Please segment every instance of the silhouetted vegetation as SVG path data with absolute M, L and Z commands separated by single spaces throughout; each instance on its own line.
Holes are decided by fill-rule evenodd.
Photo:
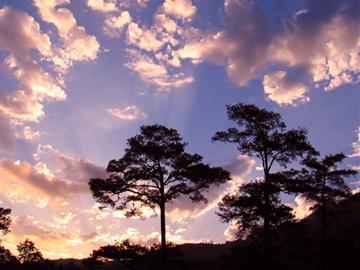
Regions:
M 9 232 L 11 223 L 11 219 L 10 215 L 11 213 L 11 209 L 0 208 L 0 232 L 3 234 L 5 234 Z
M 126 210 L 126 216 L 142 215 L 141 207 L 144 206 L 154 209 L 157 205 L 160 209 L 161 229 L 161 243 L 163 250 L 166 246 L 166 224 L 165 220 L 166 204 L 181 195 L 188 195 L 192 201 L 207 201 L 201 192 L 206 190 L 212 185 L 218 185 L 225 182 L 230 179 L 229 173 L 220 167 L 212 167 L 202 162 L 202 156 L 185 152 L 186 145 L 176 130 L 159 125 L 151 125 L 149 126 L 142 126 L 139 134 L 129 139 L 127 145 L 124 156 L 118 160 L 111 160 L 108 165 L 107 170 L 111 175 L 106 179 L 91 179 L 89 183 L 94 198 L 100 203 L 109 205 L 117 209 Z
M 288 164 L 297 158 L 309 155 L 318 154 L 307 140 L 307 131 L 304 129 L 297 129 L 287 130 L 286 125 L 282 120 L 280 114 L 261 109 L 253 105 L 238 104 L 233 106 L 227 106 L 228 118 L 236 123 L 242 129 L 230 128 L 226 131 L 217 132 L 212 139 L 218 141 L 235 144 L 240 153 L 257 158 L 261 161 L 264 175 L 262 179 L 242 186 L 236 195 L 226 195 L 220 204 L 220 210 L 219 214 L 222 220 L 226 222 L 233 220 L 237 221 L 241 227 L 240 233 L 249 233 L 249 230 L 261 228 L 263 231 L 263 243 L 265 255 L 269 252 L 270 248 L 272 227 L 277 226 L 292 220 L 291 208 L 281 204 L 280 195 L 282 183 L 270 173 L 275 163 L 282 167 L 286 168 Z
M 328 155 L 319 161 L 318 153 L 307 140 L 307 131 L 303 128 L 288 130 L 280 115 L 251 105 L 240 104 L 227 107 L 228 117 L 238 125 L 241 129 L 233 128 L 216 133 L 212 140 L 235 144 L 240 153 L 260 159 L 264 176 L 239 186 L 237 192 L 225 195 L 219 204 L 219 209 L 217 213 L 224 222 L 235 221 L 238 226 L 238 240 L 221 244 L 202 243 L 194 244 L 172 245 L 166 242 L 165 220 L 166 204 L 183 195 L 188 196 L 193 202 L 206 201 L 203 192 L 215 185 L 219 185 L 229 180 L 231 175 L 226 170 L 203 163 L 203 158 L 198 154 L 190 154 L 185 151 L 186 144 L 176 130 L 159 125 L 142 126 L 139 134 L 129 139 L 123 157 L 117 160 L 111 160 L 107 167 L 108 179 L 90 179 L 89 184 L 93 197 L 100 203 L 125 212 L 128 217 L 142 215 L 141 209 L 145 206 L 151 209 L 160 207 L 161 235 L 161 244 L 150 247 L 132 243 L 131 239 L 100 247 L 92 252 L 88 258 L 80 260 L 70 259 L 46 260 L 33 241 L 28 239 L 17 245 L 18 255 L 13 255 L 11 251 L 0 245 L 0 270 L 16 269 L 57 270 L 128 269 L 132 270 L 171 269 L 177 270 L 254 269 L 273 268 L 280 269 L 330 269 L 358 269 L 360 252 L 360 194 L 351 195 L 351 191 L 346 184 L 345 179 L 356 174 L 355 170 L 338 168 L 339 164 L 347 157 L 343 154 Z M 280 200 L 283 193 L 301 196 L 314 204 L 313 213 L 302 220 L 295 220 L 290 206 Z M 0 208 L 0 233 L 5 234 L 10 231 L 11 219 L 11 209 Z M 284 170 L 289 166 L 298 168 Z

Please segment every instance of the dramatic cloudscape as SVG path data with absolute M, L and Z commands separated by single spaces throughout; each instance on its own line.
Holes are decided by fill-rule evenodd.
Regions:
M 342 166 L 360 170 L 360 64 L 359 1 L 353 0 L 302 1 L 272 0 L 217 0 L 32 0 L 24 1 L 0 0 L 0 207 L 11 208 L 13 220 L 10 233 L 4 237 L 3 245 L 14 251 L 18 242 L 30 237 L 47 258 L 72 257 L 86 257 L 97 247 L 130 238 L 141 243 L 151 244 L 159 240 L 159 219 L 152 209 L 144 209 L 144 218 L 126 218 L 123 212 L 106 209 L 101 210 L 91 195 L 88 185 L 89 178 L 106 176 L 105 169 L 109 160 L 123 156 L 127 138 L 137 134 L 141 125 L 158 123 L 178 130 L 188 144 L 187 151 L 203 155 L 206 162 L 214 166 L 221 166 L 231 172 L 232 180 L 207 192 L 208 203 L 195 204 L 182 196 L 167 207 L 168 240 L 176 243 L 209 241 L 220 242 L 234 239 L 236 224 L 222 224 L 215 213 L 219 199 L 238 185 L 261 175 L 261 166 L 257 160 L 239 154 L 235 146 L 211 142 L 214 132 L 234 126 L 227 118 L 225 106 L 243 102 L 280 113 L 290 128 L 304 127 L 308 129 L 310 142 L 323 154 L 344 152 L 347 158 Z M 309 214 L 311 206 L 303 197 L 285 198 L 298 219 Z M 347 182 L 354 191 L 360 189 L 359 178 Z

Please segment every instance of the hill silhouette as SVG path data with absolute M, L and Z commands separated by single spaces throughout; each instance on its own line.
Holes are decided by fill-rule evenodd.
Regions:
M 326 253 L 326 265 L 321 260 L 321 213 L 317 210 L 302 220 L 294 224 L 282 227 L 274 236 L 272 247 L 272 266 L 278 269 L 323 269 L 356 269 L 357 261 L 360 255 L 360 192 L 332 206 L 327 214 L 329 219 L 328 242 Z M 261 232 L 255 232 L 245 240 L 238 240 L 222 244 L 204 243 L 184 244 L 176 246 L 176 252 L 170 254 L 168 269 L 239 269 L 249 267 L 256 269 L 263 267 L 262 262 L 262 243 Z M 62 259 L 45 262 L 54 269 L 160 269 L 159 250 L 153 250 L 137 260 L 126 265 L 117 263 L 113 261 L 97 262 L 90 258 L 81 260 L 71 259 Z

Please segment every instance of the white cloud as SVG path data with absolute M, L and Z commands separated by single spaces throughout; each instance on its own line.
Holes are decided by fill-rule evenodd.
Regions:
M 132 105 L 122 109 L 107 109 L 107 112 L 111 113 L 114 116 L 120 119 L 121 120 L 128 121 L 132 121 L 142 119 L 147 119 L 147 115 L 137 108 L 136 106 Z
M 25 126 L 22 130 L 22 137 L 26 140 L 32 141 L 41 137 L 42 133 L 39 131 L 33 131 L 33 129 L 29 126 Z
M 296 106 L 308 102 L 309 98 L 305 96 L 306 92 L 308 91 L 307 87 L 302 83 L 292 79 L 291 77 L 289 78 L 287 71 L 278 71 L 273 73 L 265 75 L 263 80 L 264 90 L 265 93 L 269 99 L 281 105 L 291 105 Z
M 181 88 L 193 82 L 193 76 L 188 76 L 182 73 L 170 73 L 164 64 L 157 63 L 149 57 L 144 55 L 138 54 L 137 52 L 133 52 L 134 59 L 130 62 L 125 65 L 130 69 L 136 71 L 145 82 L 156 85 L 161 89 Z
M 58 7 L 59 5 L 70 4 L 70 0 L 50 0 L 46 1 L 38 0 L 33 0 L 35 6 L 38 8 L 41 19 L 55 25 L 63 44 L 55 50 L 52 60 L 57 67 L 59 71 L 65 72 L 76 61 L 91 61 L 96 59 L 100 46 L 95 36 L 92 36 L 88 34 L 83 26 L 79 26 L 72 12 L 68 9 L 64 7 Z
M 123 11 L 120 15 L 116 16 L 117 15 L 108 16 L 104 22 L 103 30 L 104 34 L 110 37 L 116 38 L 120 37 L 120 35 L 123 30 L 128 24 L 132 22 L 131 14 L 127 11 Z
M 133 22 L 128 25 L 128 37 L 127 39 L 129 44 L 135 45 L 141 49 L 148 51 L 158 51 L 164 44 L 163 42 L 158 39 L 157 40 L 157 35 L 155 31 L 152 29 L 146 29 L 145 27 L 141 28 L 137 23 Z
M 183 20 L 191 20 L 192 18 L 195 14 L 197 10 L 196 6 L 192 4 L 192 0 L 165 0 L 163 4 L 164 12 L 177 18 Z
M 299 195 L 295 197 L 295 207 L 294 207 L 292 212 L 295 216 L 296 219 L 300 219 L 299 220 L 304 218 L 311 214 L 312 212 L 311 208 L 314 206 L 314 203 L 308 201 L 303 197 L 300 195 Z
M 96 11 L 103 12 L 103 13 L 114 12 L 118 11 L 118 8 L 116 4 L 118 2 L 115 0 L 87 0 L 87 5 L 92 9 Z
M 311 82 L 314 87 L 323 87 L 327 92 L 348 83 L 359 83 L 360 61 L 358 54 L 360 47 L 360 41 L 358 35 L 352 34 L 357 32 L 358 24 L 358 16 L 354 2 L 346 5 L 338 1 L 332 1 L 327 5 L 332 5 L 334 9 L 326 9 L 324 5 L 311 5 L 305 10 L 296 14 L 274 32 L 271 27 L 272 20 L 261 11 L 254 2 L 239 0 L 226 0 L 224 6 L 224 29 L 196 35 L 177 51 L 180 59 L 189 59 L 196 63 L 206 60 L 219 65 L 225 65 L 229 78 L 240 86 L 245 86 L 251 80 L 263 75 L 270 66 L 281 65 L 281 71 L 285 68 L 304 69 L 303 75 L 298 82 L 293 81 L 290 85 L 288 80 L 280 79 L 283 73 L 275 73 L 266 77 L 266 89 L 269 99 L 284 105 L 291 105 L 303 103 L 309 100 L 305 95 L 308 88 L 301 82 L 305 79 Z M 276 86 L 279 88 L 269 87 L 269 80 Z M 282 86 L 289 86 L 292 90 L 288 91 Z
M 357 137 L 357 141 L 356 141 L 352 143 L 353 153 L 348 157 L 360 157 L 360 127 L 356 129 Z
M 39 51 L 40 55 L 46 58 L 52 56 L 51 43 L 49 37 L 41 32 L 39 24 L 30 16 L 25 12 L 14 10 L 8 7 L 3 7 L 0 11 L 0 49 L 9 52 L 3 63 L 3 67 L 19 81 L 18 90 L 7 96 L 0 92 L 0 108 L 6 115 L 26 121 L 37 121 L 44 115 L 42 102 L 46 100 L 64 100 L 67 96 L 61 87 L 51 76 L 48 72 L 46 72 L 32 56 L 32 49 Z

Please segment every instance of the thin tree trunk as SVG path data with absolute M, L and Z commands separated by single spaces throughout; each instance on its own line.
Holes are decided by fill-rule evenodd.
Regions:
M 326 269 L 326 259 L 327 233 L 326 213 L 325 191 L 325 188 L 326 180 L 324 176 L 322 186 L 321 201 L 322 225 L 322 268 L 325 269 Z
M 162 250 L 165 250 L 166 248 L 166 228 L 165 211 L 165 204 L 163 202 L 162 206 L 160 206 L 161 225 L 161 246 Z
M 269 182 L 269 176 L 267 171 L 265 171 L 265 177 L 264 196 L 265 209 L 264 218 L 264 232 L 263 238 L 264 236 L 263 242 L 263 246 L 265 258 L 268 258 L 269 247 L 270 237 L 270 227 L 269 206 L 270 202 L 269 195 L 269 186 L 268 188 Z

